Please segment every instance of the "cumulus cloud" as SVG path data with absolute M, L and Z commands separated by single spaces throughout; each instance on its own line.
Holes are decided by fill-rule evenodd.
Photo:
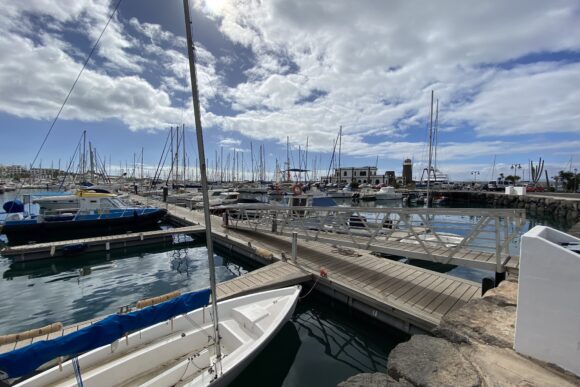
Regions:
M 430 90 L 435 89 L 441 105 L 439 155 L 442 162 L 488 156 L 502 152 L 511 154 L 542 151 L 567 152 L 579 144 L 574 141 L 559 140 L 547 147 L 538 139 L 515 141 L 512 136 L 540 135 L 557 132 L 564 135 L 578 132 L 580 97 L 580 64 L 577 59 L 580 48 L 580 3 L 572 0 L 525 0 L 480 2 L 444 1 L 432 3 L 416 0 L 397 2 L 365 0 L 356 3 L 321 0 L 228 1 L 194 0 L 195 9 L 214 22 L 231 50 L 211 46 L 212 38 L 197 45 L 198 71 L 204 126 L 227 132 L 218 144 L 238 149 L 240 135 L 284 144 L 288 135 L 293 144 L 304 144 L 308 137 L 310 151 L 331 153 L 339 126 L 343 126 L 343 153 L 355 157 L 377 156 L 390 161 L 425 153 L 424 134 L 428 122 Z M 99 66 L 92 66 L 86 71 L 63 114 L 63 119 L 100 120 L 119 119 L 132 130 L 161 128 L 193 117 L 183 111 L 191 109 L 190 81 L 184 37 L 177 36 L 158 24 L 143 22 L 132 16 L 115 15 L 96 54 Z M 94 43 L 112 10 L 110 0 L 32 0 L 6 3 L 0 13 L 0 91 L 3 96 L 0 111 L 22 117 L 41 119 L 52 118 L 79 70 L 87 48 L 81 49 L 65 39 L 67 31 L 76 31 Z M 40 34 L 31 20 L 32 15 L 43 19 Z M 238 50 L 251 52 L 249 63 L 243 63 Z M 217 99 L 225 108 L 215 109 Z M 236 81 L 225 78 L 235 72 Z
M 61 118 L 85 121 L 121 120 L 130 130 L 149 129 L 163 129 L 186 120 L 186 124 L 192 124 L 193 117 L 184 110 L 191 110 L 191 92 L 185 40 L 163 29 L 158 25 L 140 22 L 132 17 L 126 24 L 136 30 L 132 36 L 118 14 L 112 20 L 99 44 L 96 56 L 85 70 L 62 113 Z M 0 111 L 20 117 L 47 120 L 54 117 L 78 73 L 87 54 L 65 40 L 64 35 L 70 30 L 81 32 L 94 42 L 97 38 L 112 11 L 107 0 L 91 1 L 53 2 L 34 0 L 25 4 L 15 2 L 7 5 L 0 14 L 0 48 L 3 54 L 0 64 L 0 92 L 3 96 Z M 202 96 L 204 107 L 217 91 L 219 81 L 214 68 L 215 59 L 209 51 L 200 46 L 198 50 L 199 64 L 198 68 L 199 82 L 206 91 Z M 33 15 L 49 21 L 49 28 L 34 33 L 30 19 Z M 159 86 L 155 85 L 141 75 L 145 62 L 151 70 L 157 70 Z M 104 67 L 97 68 L 91 64 L 101 59 Z M 141 48 L 140 55 L 132 53 L 135 47 Z M 175 93 L 182 93 L 180 100 L 175 98 Z M 23 23 L 13 23 L 19 19 Z
M 542 64 L 525 62 L 510 68 L 509 62 L 534 54 L 580 50 L 580 41 L 572 37 L 580 34 L 579 5 L 573 1 L 524 1 L 472 3 L 446 1 L 429 4 L 418 1 L 397 2 L 363 1 L 356 4 L 319 1 L 224 2 L 217 10 L 206 1 L 200 0 L 194 4 L 219 24 L 221 32 L 233 41 L 252 49 L 258 60 L 248 72 L 248 80 L 227 91 L 227 97 L 238 114 L 234 117 L 218 117 L 215 124 L 259 139 L 268 127 L 267 137 L 283 143 L 289 130 L 295 142 L 304 143 L 306 136 L 317 133 L 319 141 L 311 143 L 315 150 L 327 148 L 341 123 L 352 145 L 344 150 L 356 155 L 356 150 L 367 147 L 363 134 L 406 135 L 412 129 L 427 122 L 429 90 L 435 88 L 442 104 L 442 132 L 456 130 L 459 125 L 468 125 L 480 136 L 500 136 L 520 134 L 576 131 L 578 96 L 578 64 L 547 62 Z M 325 91 L 324 97 L 311 103 L 298 103 L 313 89 Z M 290 71 L 280 60 L 287 58 L 295 65 L 296 71 Z

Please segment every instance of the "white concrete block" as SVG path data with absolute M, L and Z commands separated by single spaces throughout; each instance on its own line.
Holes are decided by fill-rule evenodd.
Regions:
M 522 236 L 520 248 L 520 266 L 515 341 L 516 351 L 543 361 L 553 363 L 580 376 L 580 255 L 560 245 L 565 242 L 580 243 L 580 239 L 544 226 L 537 226 Z

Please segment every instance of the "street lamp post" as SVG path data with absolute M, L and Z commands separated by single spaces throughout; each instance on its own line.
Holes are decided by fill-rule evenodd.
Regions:
M 574 187 L 573 192 L 576 193 L 578 184 L 577 183 L 577 168 L 574 168 Z
M 479 171 L 475 170 L 476 171 L 471 171 L 471 175 L 475 176 L 474 177 L 474 187 L 475 187 L 477 180 L 477 175 L 481 174 L 480 173 Z
M 522 164 L 516 163 L 516 164 L 512 164 L 510 168 L 514 170 L 514 178 L 515 176 L 514 182 L 514 186 L 515 184 L 518 176 L 517 175 L 517 170 L 522 168 L 521 165 Z

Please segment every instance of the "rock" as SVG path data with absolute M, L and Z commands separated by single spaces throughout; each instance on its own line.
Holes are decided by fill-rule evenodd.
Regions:
M 471 362 L 476 369 L 482 380 L 484 385 L 489 386 L 511 386 L 515 387 L 530 386 L 550 386 L 559 387 L 578 386 L 580 382 L 580 378 L 574 376 L 548 367 L 544 364 L 536 362 L 518 354 L 514 351 L 509 349 L 483 345 L 477 343 L 472 345 L 464 345 L 460 346 L 459 350 L 463 356 Z
M 517 306 L 518 283 L 507 281 L 502 281 L 498 287 L 488 290 L 483 297 L 488 301 L 502 307 L 505 306 Z
M 400 344 L 390 353 L 387 368 L 388 375 L 399 382 L 406 381 L 415 386 L 481 386 L 481 380 L 471 363 L 465 359 L 454 345 L 444 339 L 423 335 L 415 335 L 407 342 Z
M 337 387 L 386 387 L 412 387 L 412 385 L 404 380 L 402 383 L 396 381 L 392 378 L 386 374 L 382 373 L 361 373 L 363 374 L 358 374 L 351 377 L 345 381 L 338 384 Z
M 513 348 L 514 344 L 514 334 L 516 314 L 516 308 L 513 304 L 500 307 L 494 302 L 503 302 L 499 298 L 489 297 L 470 301 L 467 305 L 452 312 L 445 316 L 442 320 L 440 326 L 433 331 L 436 336 L 445 338 L 456 343 L 470 343 L 477 341 L 487 344 L 505 348 Z

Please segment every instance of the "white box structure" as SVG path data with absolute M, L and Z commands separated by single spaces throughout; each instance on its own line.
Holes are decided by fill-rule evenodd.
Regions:
M 513 186 L 507 186 L 509 187 L 505 187 L 505 193 L 506 195 L 525 196 L 527 191 L 526 187 L 522 186 L 515 187 Z
M 580 239 L 548 227 L 537 226 L 522 236 L 520 248 L 520 263 L 515 342 L 515 350 L 520 353 L 547 362 L 555 364 L 580 376 L 580 254 L 565 248 L 561 243 L 580 243 Z

